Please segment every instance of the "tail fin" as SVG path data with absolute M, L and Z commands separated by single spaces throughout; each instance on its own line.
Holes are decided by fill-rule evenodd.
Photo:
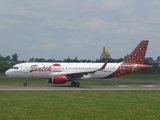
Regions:
M 149 40 L 142 40 L 138 45 L 126 59 L 121 64 L 113 74 L 112 74 L 108 77 L 106 78 L 109 78 L 121 76 L 134 73 L 146 70 L 151 68 L 151 66 L 146 65 L 142 64 L 144 63 L 146 51 L 148 46 Z
M 149 40 L 142 40 L 139 44 L 132 52 L 124 61 L 123 63 L 126 64 L 133 64 L 131 63 L 138 64 L 143 64 L 144 63 L 146 51 L 148 46 Z

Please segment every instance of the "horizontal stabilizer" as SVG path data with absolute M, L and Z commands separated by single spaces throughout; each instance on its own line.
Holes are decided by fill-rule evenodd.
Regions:
M 142 69 L 147 69 L 153 67 L 149 65 L 138 65 L 134 67 L 132 67 L 133 72 L 134 71 L 136 71 Z

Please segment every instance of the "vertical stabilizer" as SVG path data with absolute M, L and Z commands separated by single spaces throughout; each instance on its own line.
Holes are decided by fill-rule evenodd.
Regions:
M 150 40 L 142 40 L 138 45 L 132 52 L 121 64 L 113 74 L 112 74 L 108 77 L 106 78 L 118 77 L 116 76 L 121 76 L 134 73 L 149 69 L 151 68 L 151 66 L 145 65 L 143 64 L 145 59 L 145 56 L 147 49 L 149 41 Z
M 123 63 L 126 64 L 133 64 L 131 63 L 138 64 L 143 64 L 145 59 L 145 56 L 147 49 L 149 41 L 150 40 L 142 40 L 138 45 L 132 52 L 124 61 Z

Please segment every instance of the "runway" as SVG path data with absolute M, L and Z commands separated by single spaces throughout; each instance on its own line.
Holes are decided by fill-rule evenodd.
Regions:
M 112 90 L 116 91 L 121 90 L 160 90 L 160 85 L 83 85 L 79 87 L 66 86 L 62 86 L 46 85 L 30 85 L 26 86 L 18 85 L 0 85 L 0 91 L 70 91 L 68 90 L 73 91 L 77 91 L 75 90 L 80 91 L 80 90 L 87 91 L 103 91 Z
M 128 82 L 132 83 L 136 83 L 149 84 L 160 84 L 160 80 L 156 80 L 152 79 L 154 80 L 150 79 L 123 79 L 117 78 L 119 79 L 115 78 L 117 79 L 114 78 L 113 79 L 109 79 L 105 80 L 108 81 L 121 82 L 126 82 L 130 83 Z
M 77 90 L 81 90 L 85 91 L 86 90 L 95 91 L 112 90 L 144 90 L 160 90 L 160 80 L 156 80 L 140 79 L 110 79 L 106 80 L 94 80 L 97 81 L 107 81 L 124 82 L 140 83 L 143 85 L 82 85 L 79 87 L 71 87 L 73 86 L 62 84 L 64 85 L 56 85 L 52 84 L 48 85 L 29 85 L 28 83 L 28 86 L 18 85 L 0 85 L 0 91 L 13 91 L 11 90 L 18 91 L 50 91 L 57 91 L 70 90 L 72 91 Z

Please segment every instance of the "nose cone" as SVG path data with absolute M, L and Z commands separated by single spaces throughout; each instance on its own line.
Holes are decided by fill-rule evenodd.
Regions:
M 8 76 L 8 69 L 5 73 L 6 76 Z
M 6 76 L 11 76 L 12 72 L 9 70 L 8 69 L 5 73 Z

